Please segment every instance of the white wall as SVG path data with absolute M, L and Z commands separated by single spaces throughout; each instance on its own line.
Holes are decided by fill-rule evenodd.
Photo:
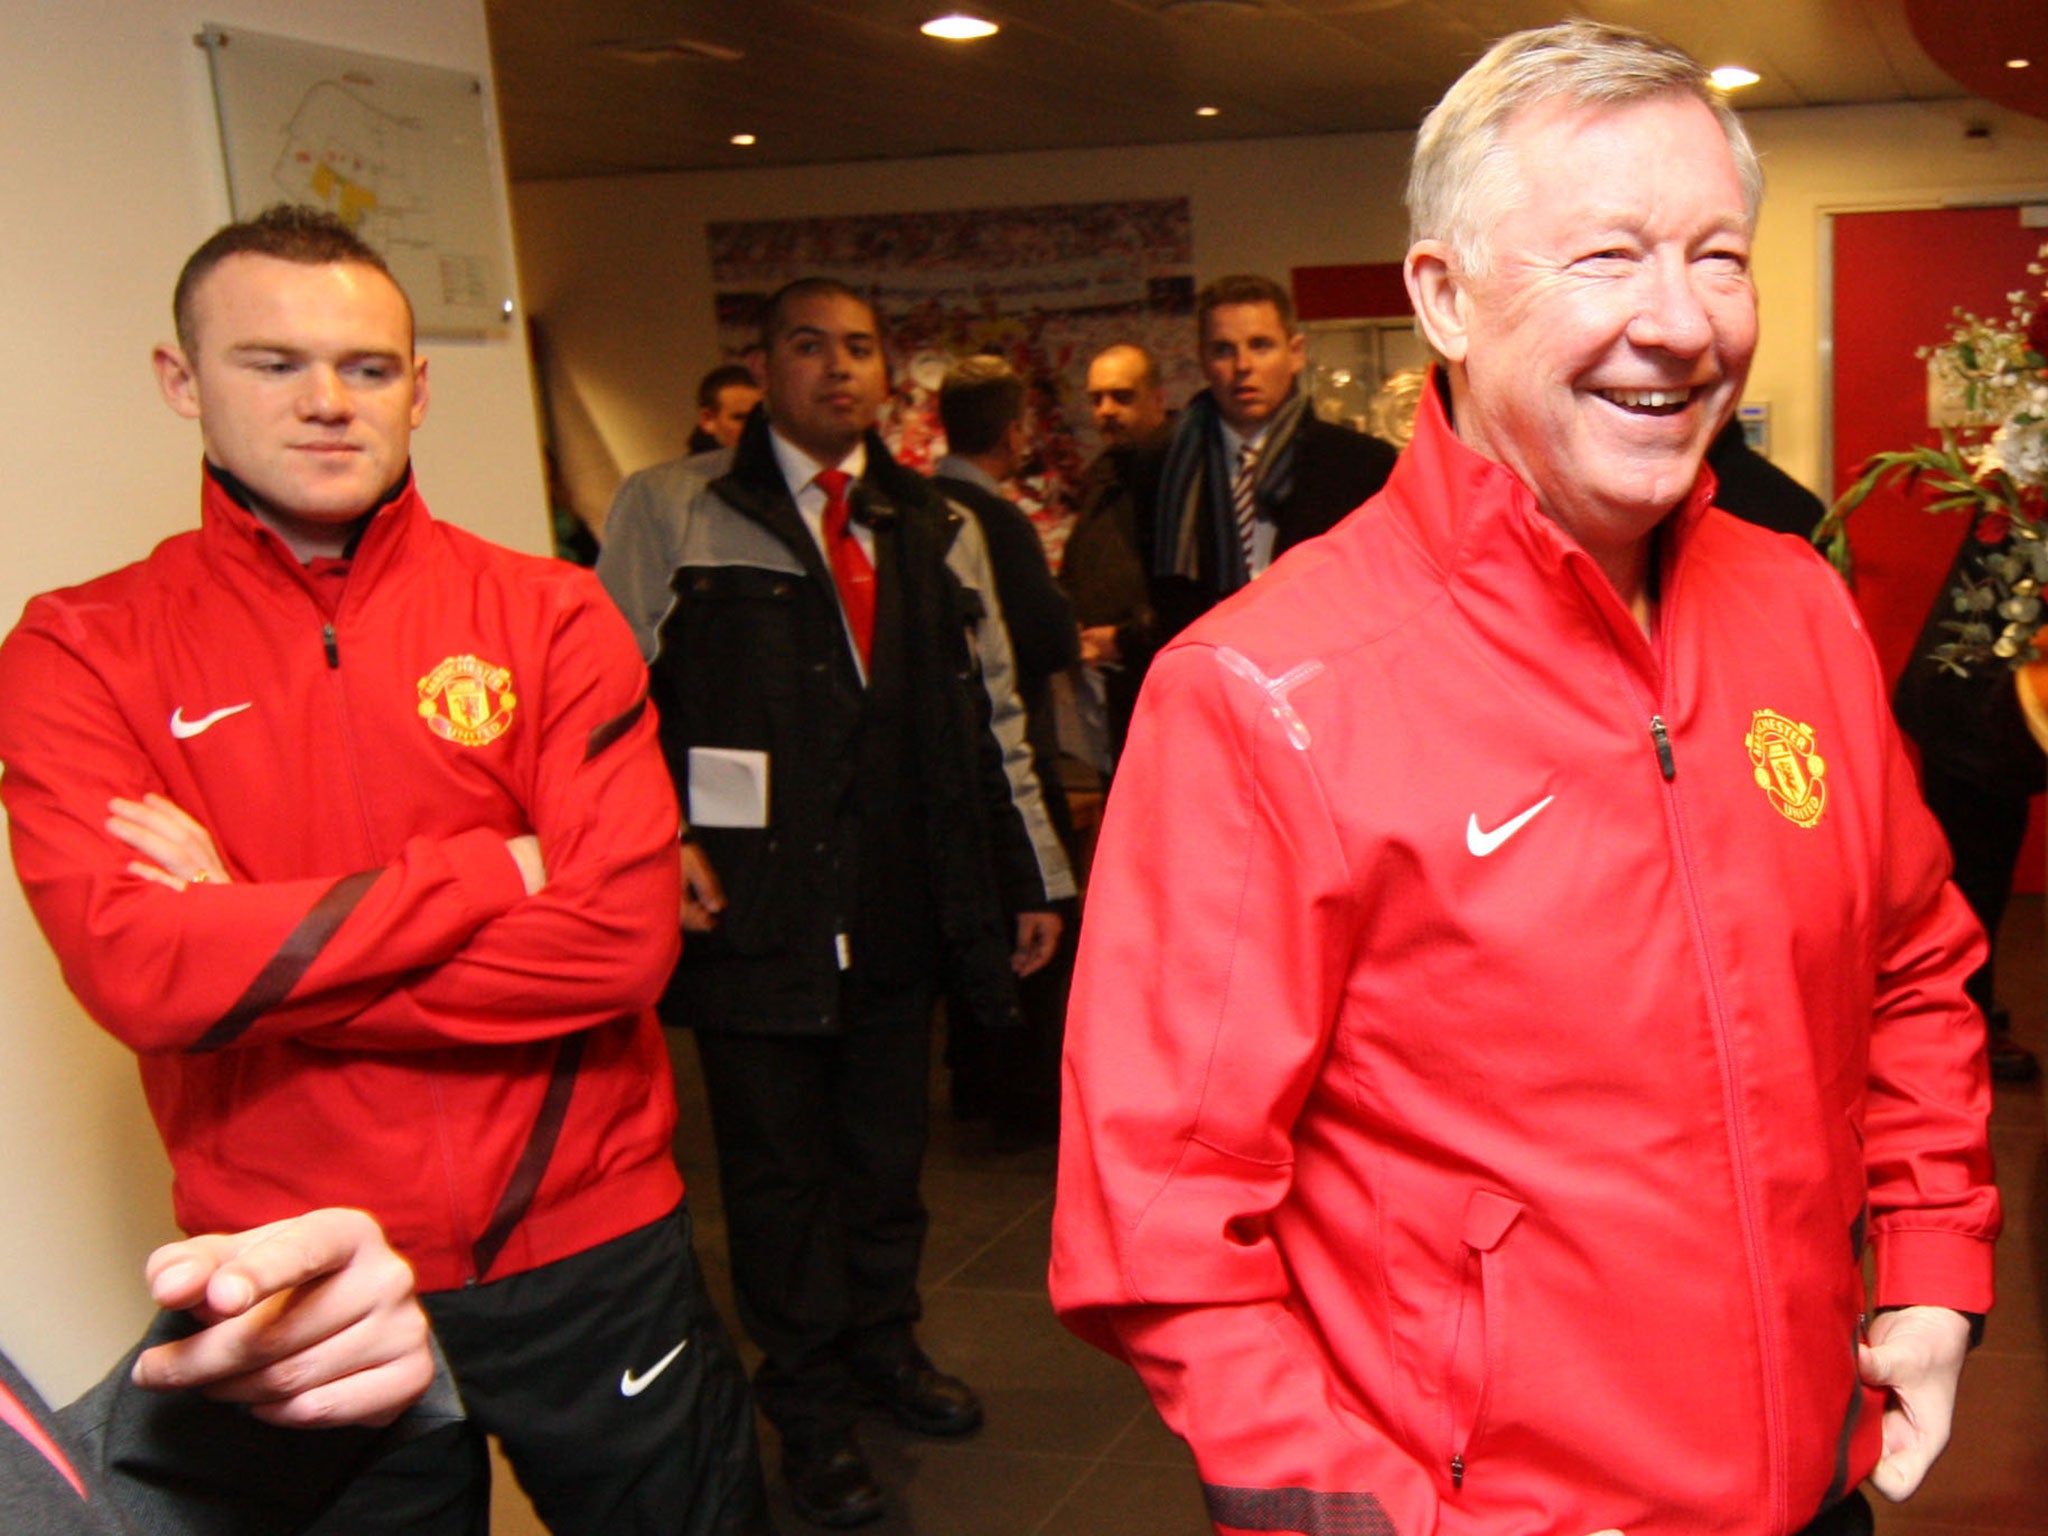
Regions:
M 1406 245 L 1401 200 L 1410 136 L 1378 134 L 1182 146 L 515 184 L 514 209 L 528 307 L 547 329 L 558 364 L 617 474 L 684 451 L 697 377 L 717 357 L 704 225 L 732 219 L 891 212 L 1186 195 L 1192 203 L 1198 280 L 1246 269 L 1283 277 L 1291 266 L 1400 260 Z M 1764 112 L 1748 117 L 1771 183 L 1756 255 L 1765 326 L 1749 394 L 1773 404 L 1775 459 L 1804 481 L 1822 488 L 1822 369 L 1820 221 L 1824 209 L 1936 203 L 1943 195 L 2048 194 L 2048 126 L 1973 101 L 1930 105 Z M 1979 120 L 1995 127 L 1989 142 L 1966 141 L 1963 127 Z
M 9 340 L 0 403 L 6 434 L 6 494 L 0 505 L 0 625 L 10 625 L 28 596 L 138 558 L 157 540 L 196 521 L 198 438 L 160 403 L 146 363 L 150 346 L 169 335 L 169 291 L 183 257 L 229 214 L 204 54 L 190 40 L 205 20 L 490 75 L 483 0 L 356 0 L 348 6 L 311 7 L 288 0 L 0 0 L 0 141 L 8 145 L 8 172 L 0 185 L 0 332 Z M 67 1397 L 100 1373 L 148 1315 L 139 1287 L 141 1257 L 169 1233 L 167 1173 L 126 1052 L 98 1032 L 72 1003 L 10 876 L 0 883 L 0 1165 L 0 1340 L 50 1394 Z M 432 344 L 433 408 L 415 448 L 423 486 L 435 511 L 507 544 L 545 549 L 548 530 L 524 340 Z

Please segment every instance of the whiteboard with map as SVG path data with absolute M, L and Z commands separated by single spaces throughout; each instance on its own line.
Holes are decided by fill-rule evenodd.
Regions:
M 378 249 L 412 300 L 421 334 L 447 337 L 507 334 L 513 314 L 498 189 L 486 140 L 485 97 L 480 79 L 468 73 L 342 50 L 211 23 L 195 39 L 208 53 L 234 215 L 244 219 L 281 200 L 327 207 Z

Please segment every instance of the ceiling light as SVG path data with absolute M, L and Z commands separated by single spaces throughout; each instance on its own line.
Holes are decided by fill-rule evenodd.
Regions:
M 970 41 L 982 39 L 996 34 L 999 29 L 996 24 L 983 18 L 964 13 L 951 13 L 928 19 L 919 30 L 926 36 L 951 41 Z
M 2026 58 L 2013 58 L 2006 61 L 2006 68 L 2017 70 L 2030 67 L 2031 61 Z
M 731 136 L 729 141 L 732 145 L 742 147 L 754 146 L 757 142 L 756 134 L 748 133 L 738 133 Z
M 1196 115 L 1200 117 L 1215 117 L 1220 115 L 1220 109 L 1214 106 L 1205 105 L 1195 109 Z
M 1724 90 L 1734 90 L 1758 83 L 1761 77 L 1755 72 L 1744 67 L 1731 65 L 1717 68 L 1711 72 L 1710 79 L 1717 88 Z

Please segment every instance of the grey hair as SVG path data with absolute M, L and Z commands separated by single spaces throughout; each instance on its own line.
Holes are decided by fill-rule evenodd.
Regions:
M 1482 275 L 1488 267 L 1487 227 L 1524 194 L 1503 134 L 1521 112 L 1554 99 L 1584 107 L 1615 107 L 1676 93 L 1697 99 L 1713 112 L 1727 140 L 1742 184 L 1747 221 L 1753 229 L 1763 197 L 1763 171 L 1745 129 L 1705 69 L 1685 52 L 1636 30 L 1580 20 L 1513 34 L 1498 41 L 1452 87 L 1426 117 L 1418 133 L 1405 199 L 1410 215 L 1411 241 L 1442 240 L 1464 271 Z

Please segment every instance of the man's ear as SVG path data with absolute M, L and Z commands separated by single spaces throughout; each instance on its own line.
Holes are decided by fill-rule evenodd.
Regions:
M 427 412 L 430 395 L 428 361 L 424 356 L 415 355 L 412 361 L 414 373 L 414 398 L 410 415 L 410 424 L 413 429 L 419 429 Z
M 174 412 L 188 419 L 199 419 L 200 403 L 195 372 L 180 347 L 170 343 L 161 343 L 153 349 L 151 360 L 163 398 Z
M 1420 331 L 1435 352 L 1449 363 L 1462 363 L 1468 347 L 1471 294 L 1469 279 L 1454 265 L 1447 245 L 1437 240 L 1422 240 L 1410 248 L 1404 263 L 1404 278 Z

